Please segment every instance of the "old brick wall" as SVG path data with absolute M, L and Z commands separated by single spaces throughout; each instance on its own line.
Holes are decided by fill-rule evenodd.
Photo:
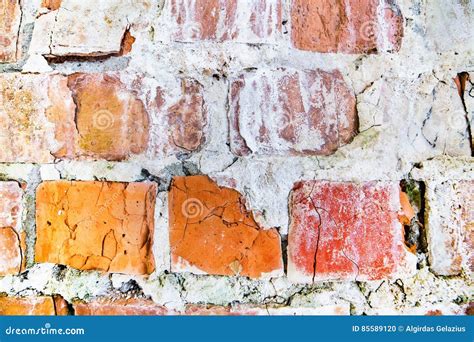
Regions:
M 473 2 L 427 0 L 193 0 L 5 0 L 0 3 L 0 314 L 188 314 L 192 315 L 419 314 L 465 314 L 473 311 L 474 171 L 472 123 L 474 110 L 474 76 L 472 24 Z

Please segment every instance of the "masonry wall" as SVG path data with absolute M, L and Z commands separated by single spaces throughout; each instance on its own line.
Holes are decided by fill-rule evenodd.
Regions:
M 105 1 L 73 0 L 6 0 L 0 4 L 0 314 L 195 314 L 254 315 L 347 314 L 472 314 L 473 231 L 474 219 L 473 98 L 472 1 L 338 0 L 319 1 L 301 0 L 198 1 L 182 0 Z

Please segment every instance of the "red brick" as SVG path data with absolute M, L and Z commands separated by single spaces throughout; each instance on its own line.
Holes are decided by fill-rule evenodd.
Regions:
M 301 71 L 285 69 L 277 70 L 260 70 L 242 75 L 231 83 L 230 117 L 231 135 L 231 149 L 238 155 L 247 155 L 253 153 L 261 155 L 329 155 L 341 146 L 350 142 L 357 133 L 358 125 L 355 96 L 344 81 L 339 71 L 326 72 L 321 70 L 313 70 Z
M 403 32 L 403 18 L 399 8 L 393 0 L 338 0 L 329 2 L 298 0 L 293 0 L 291 10 L 291 35 L 293 45 L 299 49 L 325 53 L 329 52 L 356 53 L 374 53 L 388 51 L 396 51 L 400 49 Z
M 21 19 L 20 1 L 16 0 L 5 0 L 0 2 L 0 63 L 5 62 L 15 62 L 17 59 L 17 46 L 19 37 L 18 37 Z
M 156 95 L 151 105 L 156 111 L 156 115 L 159 125 L 164 129 L 158 130 L 160 137 L 156 138 L 151 147 L 155 155 L 168 155 L 179 152 L 189 152 L 197 150 L 205 140 L 204 133 L 204 128 L 207 122 L 207 111 L 203 96 L 203 86 L 196 81 L 191 79 L 182 79 L 180 82 L 180 87 L 173 87 L 159 86 L 156 90 Z
M 23 256 L 21 230 L 22 200 L 22 196 L 23 192 L 17 182 L 0 182 L 0 276 L 11 274 L 16 274 L 20 272 L 22 267 Z
M 38 188 L 36 198 L 36 222 L 37 236 L 35 258 L 36 262 L 46 262 L 66 265 L 83 270 L 96 270 L 132 274 L 150 274 L 154 269 L 154 261 L 152 250 L 154 227 L 154 213 L 156 186 L 150 183 L 75 182 L 55 181 L 42 183 Z
M 55 308 L 53 300 L 51 297 L 22 297 L 24 298 L 16 297 L 0 297 L 0 316 L 17 315 L 33 315 L 48 316 L 55 315 Z
M 144 299 L 137 299 L 133 298 L 129 299 L 103 299 L 98 299 L 88 302 L 76 302 L 72 304 L 76 315 L 82 316 L 91 315 L 99 316 L 106 315 L 122 315 L 126 316 L 135 315 L 166 315 L 174 313 L 165 307 L 156 304 L 150 300 Z
M 77 107 L 76 118 L 78 134 L 78 154 L 111 160 L 118 160 L 127 158 L 131 154 L 139 154 L 146 149 L 148 141 L 149 119 L 143 103 L 138 97 L 121 82 L 118 75 L 110 73 L 111 74 L 75 74 L 68 77 L 68 86 L 71 90 Z M 75 156 L 65 154 L 69 157 Z
M 249 1 L 227 0 L 171 0 L 171 17 L 176 26 L 173 38 L 178 41 L 193 41 L 206 40 L 221 41 L 232 40 L 246 42 L 273 42 L 281 31 L 281 17 L 282 7 L 281 0 L 261 0 Z
M 191 176 L 187 177 L 173 177 L 169 198 L 170 241 L 172 257 L 172 270 L 177 272 L 188 271 L 198 273 L 225 275 L 240 275 L 255 278 L 281 274 L 283 266 L 280 237 L 276 229 L 262 230 L 255 221 L 252 213 L 245 208 L 245 201 L 239 193 L 232 189 L 218 186 L 212 180 L 205 176 Z
M 351 183 L 320 181 L 307 181 L 296 183 L 291 194 L 290 202 L 291 218 L 288 241 L 288 277 L 295 282 L 308 283 L 321 280 L 372 280 L 388 278 L 406 271 L 414 270 L 414 255 L 410 256 L 404 243 L 403 228 L 397 217 L 401 210 L 399 185 L 395 183 L 383 182 Z

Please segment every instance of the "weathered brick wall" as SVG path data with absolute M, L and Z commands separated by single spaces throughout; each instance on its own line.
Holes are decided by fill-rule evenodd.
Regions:
M 465 314 L 473 311 L 474 171 L 472 123 L 474 110 L 472 23 L 472 1 L 403 0 L 228 0 L 113 0 L 5 0 L 0 3 L 0 314 L 252 314 Z

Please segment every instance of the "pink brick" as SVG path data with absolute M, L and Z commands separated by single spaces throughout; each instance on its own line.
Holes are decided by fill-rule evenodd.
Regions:
M 204 129 L 207 122 L 207 111 L 204 100 L 203 91 L 203 86 L 197 81 L 190 79 L 181 79 L 177 84 L 171 85 L 159 85 L 156 89 L 156 95 L 150 102 L 150 107 L 154 115 L 156 124 L 154 132 L 156 132 L 151 143 L 150 152 L 154 155 L 168 155 L 181 152 L 191 152 L 197 150 L 205 140 Z
M 293 45 L 299 49 L 325 53 L 329 52 L 356 53 L 374 53 L 388 51 L 396 51 L 400 49 L 403 32 L 403 18 L 399 8 L 393 0 L 352 0 L 320 1 L 292 0 L 291 11 L 291 37 Z
M 172 22 L 176 25 L 173 38 L 178 41 L 195 41 L 204 40 L 223 41 L 230 40 L 246 42 L 262 43 L 274 41 L 281 30 L 281 0 L 259 0 L 249 1 L 227 0 L 170 0 Z
M 99 298 L 101 299 L 96 299 L 89 302 L 74 302 L 73 305 L 76 315 L 83 316 L 90 316 L 88 315 L 101 316 L 105 315 L 108 316 L 120 315 L 124 316 L 139 315 L 166 315 L 174 313 L 163 306 L 161 306 L 156 304 L 150 300 L 146 299 L 135 298 L 125 299 Z
M 16 274 L 20 272 L 22 264 L 22 239 L 20 234 L 21 226 L 22 204 L 22 191 L 18 183 L 14 182 L 0 182 L 0 276 L 11 274 Z
M 0 2 L 0 63 L 5 62 L 15 62 L 17 59 L 17 49 L 19 28 L 20 28 L 21 17 L 20 0 L 4 0 Z
M 321 280 L 373 280 L 393 277 L 404 272 L 414 271 L 416 258 L 408 253 L 404 241 L 402 226 L 397 217 L 401 209 L 399 184 L 384 182 L 351 183 L 320 181 L 306 181 L 295 184 L 290 199 L 291 220 L 288 241 L 288 276 L 293 282 L 310 283 Z
M 229 116 L 231 129 L 230 139 L 232 151 L 239 156 L 252 154 L 263 155 L 329 155 L 341 146 L 350 142 L 357 133 L 358 125 L 355 96 L 344 80 L 339 71 L 328 72 L 320 70 L 301 71 L 286 69 L 260 70 L 244 74 L 232 82 L 231 87 Z

